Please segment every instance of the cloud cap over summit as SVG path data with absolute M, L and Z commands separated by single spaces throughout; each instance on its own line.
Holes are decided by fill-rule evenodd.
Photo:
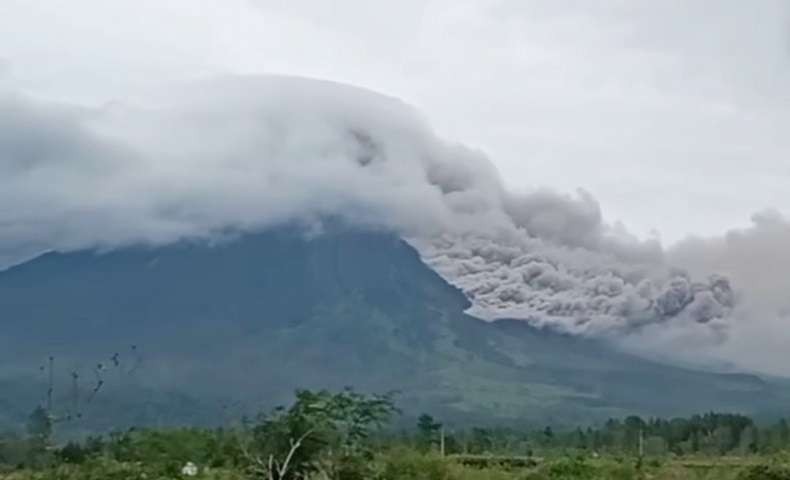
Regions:
M 135 102 L 116 102 L 94 110 L 38 101 L 17 95 L 5 95 L 0 102 L 0 164 L 5 186 L 0 194 L 0 255 L 10 261 L 46 249 L 112 248 L 137 243 L 163 244 L 190 238 L 207 238 L 252 231 L 295 220 L 320 227 L 321 219 L 331 215 L 364 227 L 394 229 L 418 247 L 427 263 L 466 293 L 474 305 L 472 312 L 484 318 L 512 317 L 574 333 L 621 336 L 649 324 L 671 323 L 706 333 L 710 341 L 723 339 L 735 298 L 729 280 L 706 272 L 693 277 L 671 268 L 658 241 L 635 239 L 621 226 L 607 225 L 597 201 L 584 190 L 569 196 L 546 190 L 517 193 L 506 190 L 498 173 L 483 153 L 439 139 L 416 111 L 399 100 L 354 87 L 301 78 L 228 76 L 182 86 Z

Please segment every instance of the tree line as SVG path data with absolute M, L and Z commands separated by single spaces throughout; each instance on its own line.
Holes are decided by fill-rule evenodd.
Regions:
M 631 458 L 654 457 L 745 455 L 763 454 L 790 449 L 790 428 L 784 418 L 770 425 L 760 425 L 745 415 L 715 412 L 674 419 L 629 417 L 609 420 L 600 425 L 556 430 L 550 426 L 530 428 L 480 427 L 453 427 L 428 414 L 421 415 L 408 427 L 395 427 L 391 421 L 400 414 L 392 395 L 365 394 L 346 389 L 339 392 L 298 390 L 292 405 L 265 412 L 252 419 L 242 419 L 235 425 L 218 428 L 136 429 L 59 444 L 53 437 L 53 419 L 43 407 L 36 408 L 30 416 L 25 432 L 14 432 L 0 435 L 0 470 L 47 468 L 53 465 L 74 465 L 113 462 L 124 465 L 152 465 L 168 475 L 177 476 L 185 464 L 244 472 L 250 476 L 272 480 L 304 478 L 346 479 L 393 478 L 384 474 L 387 468 L 405 468 L 402 462 L 409 454 L 386 455 L 394 451 L 460 458 L 483 456 L 594 458 L 601 456 Z
M 531 455 L 554 451 L 587 451 L 600 454 L 663 455 L 711 455 L 772 453 L 790 448 L 790 428 L 786 419 L 780 419 L 771 424 L 759 425 L 750 417 L 739 414 L 710 412 L 685 418 L 642 418 L 638 416 L 629 416 L 623 419 L 610 419 L 601 425 L 556 430 L 550 426 L 534 429 L 473 427 L 450 431 L 428 415 L 421 416 L 418 425 L 417 445 L 430 444 L 432 448 L 439 448 L 441 430 L 444 430 L 445 452 L 452 453 L 483 454 L 493 453 Z

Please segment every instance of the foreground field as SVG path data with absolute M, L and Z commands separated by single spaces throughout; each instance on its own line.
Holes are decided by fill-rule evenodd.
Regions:
M 649 459 L 641 463 L 634 459 L 602 458 L 590 459 L 563 457 L 546 460 L 535 466 L 514 468 L 465 466 L 455 458 L 442 458 L 437 455 L 400 450 L 381 455 L 371 461 L 373 476 L 359 477 L 374 480 L 621 480 L 790 480 L 790 465 L 774 457 L 669 460 Z M 121 462 L 105 458 L 96 458 L 79 465 L 61 465 L 43 469 L 12 471 L 0 475 L 3 480 L 121 480 L 134 479 L 147 480 L 193 478 L 223 480 L 238 480 L 258 477 L 255 472 L 247 469 L 198 467 L 193 477 L 183 472 L 184 466 L 172 463 Z M 320 473 L 309 477 L 288 477 L 321 480 L 328 478 Z M 349 480 L 358 477 L 348 476 Z
M 772 426 L 760 426 L 742 415 L 709 413 L 687 419 L 612 419 L 599 428 L 556 431 L 549 426 L 535 430 L 506 428 L 449 429 L 428 414 L 420 415 L 414 427 L 397 427 L 389 423 L 398 412 L 390 395 L 366 395 L 348 389 L 338 392 L 297 390 L 294 404 L 219 428 L 132 429 L 79 438 L 58 437 L 53 417 L 40 406 L 31 414 L 25 433 L 0 434 L 0 480 L 145 480 L 195 478 L 223 480 L 247 479 L 282 480 L 741 480 L 790 480 L 790 429 L 784 419 Z

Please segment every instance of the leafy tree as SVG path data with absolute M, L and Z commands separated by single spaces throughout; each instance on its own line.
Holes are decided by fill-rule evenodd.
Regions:
M 553 430 L 550 426 L 546 426 L 543 431 L 542 434 L 542 439 L 544 444 L 548 446 L 552 445 L 554 443 L 555 435 Z
M 23 464 L 27 458 L 30 447 L 30 442 L 22 438 L 14 432 L 8 432 L 0 434 L 0 465 L 10 465 L 15 466 Z
M 81 444 L 74 442 L 69 442 L 57 452 L 57 456 L 63 463 L 80 464 L 83 464 L 88 457 L 89 453 Z
M 422 414 L 418 419 L 417 425 L 418 433 L 418 445 L 421 450 L 425 451 L 434 447 L 438 441 L 439 433 L 442 427 L 442 424 L 438 422 L 430 415 L 426 414 Z
M 700 443 L 699 434 L 697 430 L 693 430 L 691 434 L 691 451 L 695 453 L 700 451 Z
M 39 441 L 43 444 L 48 444 L 52 434 L 52 421 L 47 411 L 43 407 L 39 406 L 28 416 L 27 428 L 27 432 L 30 437 Z
M 469 442 L 469 453 L 473 453 L 478 454 L 490 452 L 494 448 L 494 443 L 493 439 L 494 435 L 490 429 L 480 428 L 474 428 L 471 433 L 471 438 Z
M 577 428 L 573 435 L 572 446 L 578 449 L 584 449 L 588 448 L 588 436 L 581 428 Z
M 781 418 L 776 427 L 779 444 L 781 448 L 787 447 L 790 442 L 790 428 L 785 418 Z
M 246 457 L 250 462 L 253 471 L 277 480 L 302 477 L 320 471 L 330 478 L 354 478 L 359 473 L 363 479 L 365 473 L 348 471 L 363 468 L 365 464 L 360 460 L 369 460 L 374 455 L 367 442 L 373 429 L 381 427 L 396 411 L 391 395 L 364 395 L 349 389 L 338 392 L 300 390 L 296 392 L 296 400 L 289 408 L 280 407 L 269 413 L 259 416 L 258 425 L 253 428 L 251 445 L 244 447 Z

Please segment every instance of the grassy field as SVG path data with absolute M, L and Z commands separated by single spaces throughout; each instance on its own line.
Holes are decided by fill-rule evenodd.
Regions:
M 138 428 L 69 440 L 57 437 L 51 418 L 42 407 L 36 408 L 29 418 L 26 433 L 0 434 L 0 480 L 146 480 L 192 478 L 227 480 L 254 478 L 270 480 L 700 480 L 790 480 L 790 427 L 783 419 L 773 426 L 759 426 L 743 415 L 710 413 L 667 421 L 656 418 L 645 421 L 637 417 L 607 421 L 603 427 L 560 431 L 550 428 L 526 430 L 473 428 L 446 433 L 444 426 L 428 414 L 421 415 L 411 430 L 382 429 L 398 412 L 390 394 L 361 394 L 349 388 L 339 392 L 298 390 L 291 405 L 260 414 L 233 427 L 211 429 L 194 427 L 164 429 Z
M 434 454 L 424 454 L 408 450 L 399 450 L 380 455 L 370 461 L 375 465 L 373 478 L 381 480 L 630 480 L 790 480 L 790 464 L 777 457 L 744 457 L 664 459 L 645 459 L 641 462 L 632 458 L 604 458 L 560 457 L 536 461 L 530 465 L 512 465 L 503 457 L 490 457 L 488 464 L 480 462 L 473 465 L 464 458 L 442 458 Z M 198 473 L 193 477 L 183 474 L 179 465 L 165 462 L 124 462 L 98 457 L 77 465 L 62 464 L 40 469 L 27 469 L 0 473 L 0 478 L 7 480 L 101 480 L 139 479 L 144 480 L 194 478 L 224 480 L 263 478 L 246 469 L 198 466 Z M 320 473 L 311 478 L 319 480 L 324 478 Z

